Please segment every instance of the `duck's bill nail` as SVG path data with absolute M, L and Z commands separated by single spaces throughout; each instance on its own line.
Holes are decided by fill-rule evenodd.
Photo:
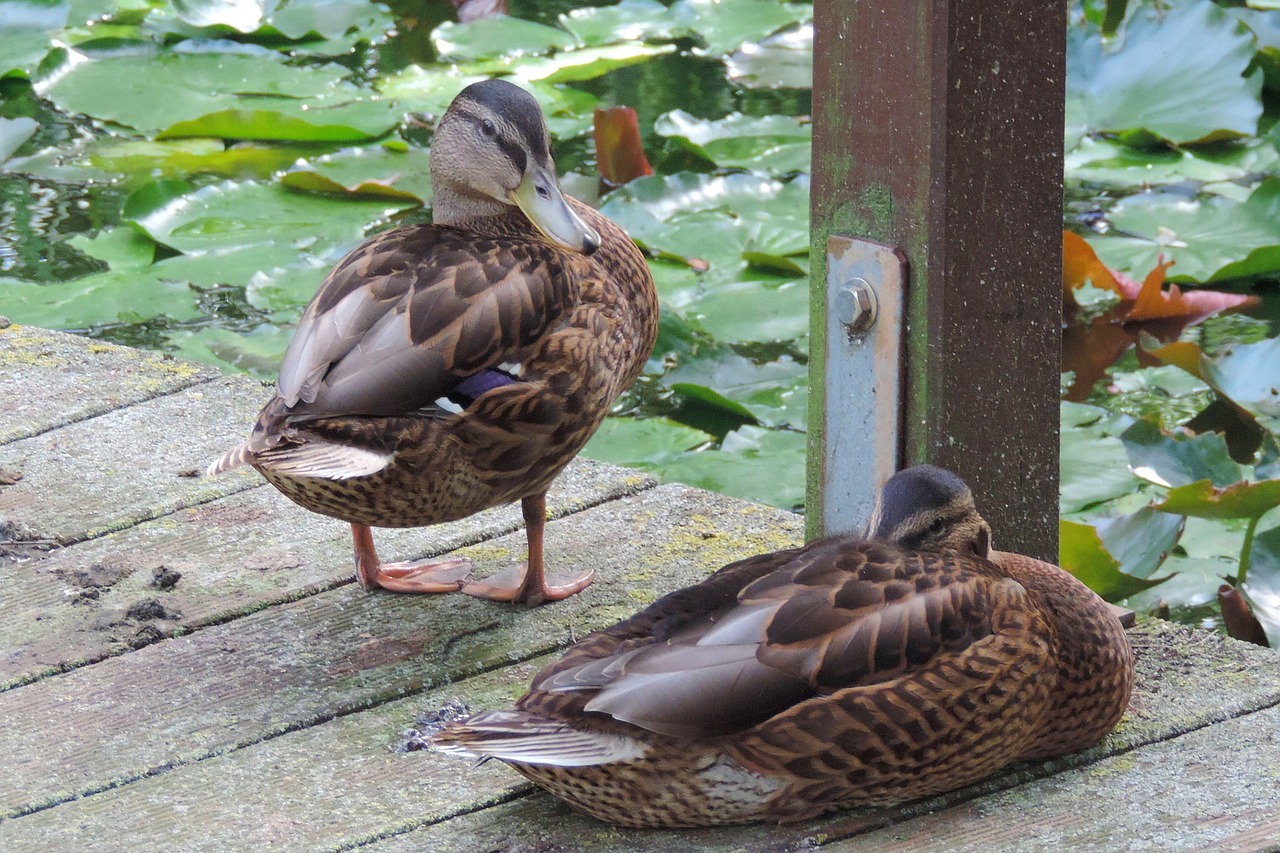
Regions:
M 535 168 L 527 172 L 523 181 L 511 194 L 511 200 L 519 207 L 542 234 L 552 241 L 570 250 L 588 254 L 594 253 L 600 244 L 600 235 L 572 210 L 565 198 L 554 174 L 548 170 Z

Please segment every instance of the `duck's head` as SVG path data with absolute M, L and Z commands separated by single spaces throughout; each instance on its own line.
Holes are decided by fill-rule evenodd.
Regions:
M 971 491 L 961 478 L 947 470 L 929 465 L 919 465 L 899 472 L 889 479 L 882 489 L 868 529 L 868 537 L 913 550 L 934 552 L 949 549 L 966 552 L 985 558 L 990 554 L 990 527 L 977 510 Z
M 548 240 L 573 251 L 591 255 L 600 245 L 600 235 L 569 206 L 559 184 L 550 147 L 550 138 L 541 110 L 534 98 L 520 87 L 502 80 L 486 80 L 469 85 L 456 97 L 436 127 L 430 155 L 434 221 L 444 225 L 469 225 L 485 218 L 507 214 L 515 205 Z

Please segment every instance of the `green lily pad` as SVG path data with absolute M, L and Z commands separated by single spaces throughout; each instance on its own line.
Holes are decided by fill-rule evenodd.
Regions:
M 1258 173 L 1280 171 L 1280 152 L 1270 141 L 1258 138 L 1198 146 L 1187 149 L 1161 148 L 1136 148 L 1114 139 L 1089 137 L 1081 140 L 1065 157 L 1065 172 L 1067 179 L 1119 187 L 1154 186 L 1192 181 L 1213 182 L 1237 181 Z
M 682 30 L 702 40 L 705 45 L 705 52 L 715 56 L 722 56 L 731 53 L 747 42 L 756 42 L 783 28 L 813 19 L 813 6 L 808 4 L 776 2 L 778 0 L 680 0 L 669 8 L 673 19 Z
M 245 371 L 265 379 L 275 379 L 293 333 L 293 328 L 270 324 L 261 324 L 246 332 L 211 326 L 168 330 L 165 334 L 166 348 L 177 357 L 215 366 L 227 372 Z
M 1125 446 L 1118 436 L 1135 422 L 1131 417 L 1114 415 L 1102 408 L 1063 401 L 1060 407 L 1061 433 L 1061 452 L 1060 509 L 1065 516 L 1140 491 L 1144 483 L 1130 471 Z
M 559 16 L 559 23 L 583 45 L 592 46 L 614 43 L 661 40 L 671 37 L 676 27 L 667 14 L 667 8 L 654 0 L 623 0 L 615 5 L 574 9 Z
M 543 81 L 547 83 L 566 83 L 593 80 L 615 70 L 646 62 L 654 57 L 675 52 L 675 45 L 650 45 L 639 43 L 596 46 L 561 52 L 549 57 L 538 57 L 502 65 L 472 66 L 489 71 L 509 71 L 515 79 L 526 81 Z
M 1203 362 L 1202 367 L 1206 379 L 1214 389 L 1254 415 L 1262 426 L 1274 433 L 1280 432 L 1280 338 L 1270 338 L 1256 343 L 1237 345 L 1217 360 Z
M 1163 582 L 1166 578 L 1153 579 L 1136 577 L 1122 571 L 1120 561 L 1110 553 L 1094 526 L 1062 519 L 1060 523 L 1059 544 L 1059 564 L 1108 602 L 1121 600 Z M 1137 527 L 1139 534 L 1144 524 L 1126 525 L 1125 537 L 1115 536 L 1126 540 L 1136 534 L 1132 531 Z
M 807 414 L 808 367 L 786 356 L 759 365 L 725 347 L 712 352 L 699 353 L 697 358 L 686 358 L 663 378 L 663 382 L 686 399 L 695 397 L 711 406 L 722 406 L 729 417 L 748 423 L 758 422 L 774 426 L 786 425 L 803 428 Z M 707 429 L 710 433 L 723 434 L 724 429 Z
M 6 161 L 34 134 L 38 127 L 38 123 L 33 119 L 26 117 L 20 117 L 12 119 L 0 117 L 0 165 Z
M 246 33 L 256 30 L 263 21 L 265 3 L 261 0 L 173 0 L 173 7 L 179 19 L 191 26 L 199 28 L 218 26 L 224 26 Z
M 1280 648 L 1280 526 L 1258 534 L 1254 540 L 1249 576 L 1244 585 L 1254 613 L 1266 631 L 1272 648 Z
M 4 26 L 0 28 L 0 78 L 15 72 L 29 77 L 51 49 L 51 36 L 64 28 L 67 22 L 70 6 L 66 0 L 6 0 L 0 13 Z
M 707 433 L 664 418 L 609 417 L 601 426 L 582 451 L 586 457 L 624 466 L 657 469 L 683 454 L 709 442 L 712 438 Z
M 1177 544 L 1185 526 L 1185 518 L 1159 511 L 1148 505 L 1133 513 L 1113 519 L 1100 520 L 1096 525 L 1101 540 L 1106 549 L 1119 563 L 1120 572 L 1141 579 L 1151 579 Z
M 1206 479 L 1171 489 L 1163 502 L 1155 507 L 1165 512 L 1214 519 L 1245 519 L 1258 517 L 1280 505 L 1280 480 L 1266 480 L 1258 482 L 1239 482 L 1219 489 L 1210 481 Z
M 735 113 L 713 121 L 699 119 L 682 110 L 676 110 L 659 117 L 653 128 L 658 135 L 674 138 L 691 151 L 720 166 L 757 169 L 779 172 L 809 170 L 812 137 L 811 126 L 791 117 L 778 115 L 758 118 Z
M 759 42 L 749 42 L 742 45 L 724 60 L 729 78 L 736 84 L 750 89 L 777 88 L 811 89 L 813 74 L 813 24 L 809 22 L 770 36 Z
M 413 206 L 411 202 L 388 200 L 332 200 L 321 196 L 292 192 L 278 185 L 249 182 L 223 182 L 187 194 L 136 220 L 137 225 L 157 242 L 186 254 L 197 255 L 259 245 L 270 245 L 311 251 L 326 256 L 352 246 L 364 236 L 368 224 L 401 209 Z
M 1068 30 L 1068 100 L 1072 117 L 1087 133 L 1141 131 L 1179 144 L 1255 134 L 1261 114 L 1261 72 L 1241 79 L 1254 54 L 1255 40 L 1251 32 L 1215 4 L 1190 0 L 1178 0 L 1159 10 L 1152 6 L 1141 6 L 1129 20 L 1117 49 L 1108 50 L 1095 26 L 1071 26 Z
M 194 137 L 214 137 L 226 139 L 295 142 L 346 143 L 368 140 L 386 133 L 398 123 L 400 117 L 385 103 L 374 100 L 361 100 L 335 106 L 311 113 L 304 119 L 277 110 L 257 109 L 232 109 L 219 111 L 170 125 L 156 136 L 158 140 Z M 288 107 L 300 106 L 290 103 Z
M 1172 280 L 1208 281 L 1266 274 L 1280 270 L 1280 178 L 1266 178 L 1243 203 L 1216 194 L 1194 199 L 1177 193 L 1143 192 L 1118 201 L 1108 214 L 1116 229 L 1135 236 L 1116 235 L 1090 238 L 1091 245 L 1106 265 L 1140 279 L 1162 259 L 1176 262 L 1168 277 Z
M 1226 486 L 1241 480 L 1241 469 L 1230 457 L 1226 442 L 1219 433 L 1207 433 L 1191 437 L 1167 435 L 1152 421 L 1139 420 L 1121 435 L 1129 460 L 1130 467 L 1142 478 L 1170 486 L 1181 486 L 1201 480 L 1207 480 L 1218 486 Z
M 141 269 L 151 264 L 155 256 L 155 244 L 132 228 L 126 227 L 116 227 L 104 231 L 92 237 L 78 234 L 67 241 L 87 255 L 103 261 L 113 270 L 124 271 Z
M 383 134 L 398 123 L 401 115 L 393 102 L 371 99 L 367 91 L 343 80 L 351 72 L 335 63 L 318 67 L 288 66 L 276 53 L 264 50 L 261 54 L 156 52 L 95 56 L 38 85 L 37 90 L 67 112 L 86 115 L 143 131 L 169 130 L 170 136 L 195 135 L 253 138 L 257 132 L 267 139 L 363 139 Z
M 731 441 L 726 437 L 727 449 L 711 449 L 685 453 L 661 467 L 660 476 L 665 481 L 674 481 L 786 509 L 803 508 L 805 496 L 804 472 L 807 437 L 801 433 L 744 426 L 733 434 L 735 438 Z M 761 470 L 768 470 L 769 476 L 761 476 Z
M 793 341 L 807 336 L 809 328 L 808 306 L 809 286 L 806 280 L 792 279 L 779 282 L 752 280 L 728 282 L 706 290 L 683 306 L 683 312 L 697 320 L 701 326 L 719 340 L 729 342 Z M 762 311 L 760 307 L 768 305 L 768 311 Z
M 425 149 L 415 148 L 399 151 L 380 146 L 365 146 L 318 157 L 298 166 L 280 177 L 281 183 L 290 189 L 353 198 L 386 199 L 418 205 L 430 200 L 429 154 Z
M 575 46 L 578 40 L 565 30 L 513 17 L 499 15 L 468 22 L 444 22 L 433 31 L 432 37 L 439 59 L 454 63 L 478 59 L 538 55 Z

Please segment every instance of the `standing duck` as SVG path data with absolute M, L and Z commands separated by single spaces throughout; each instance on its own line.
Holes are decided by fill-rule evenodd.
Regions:
M 545 121 L 534 98 L 510 82 L 491 80 L 468 85 L 452 102 L 435 131 L 430 157 L 434 224 L 395 228 L 369 239 L 336 264 L 306 309 L 283 360 L 276 394 L 263 408 L 250 438 L 209 466 L 211 475 L 248 463 L 295 503 L 352 524 L 357 579 L 364 588 L 426 593 L 457 592 L 533 605 L 570 596 L 592 582 L 592 571 L 564 579 L 545 575 L 542 544 L 547 487 L 600 425 L 613 401 L 641 371 L 657 336 L 658 303 L 646 261 L 624 231 L 595 210 L 561 193 Z M 374 548 L 370 526 L 413 527 L 452 521 L 520 499 L 529 540 L 527 564 L 469 584 L 470 562 L 463 559 L 382 564 Z
M 1133 654 L 1118 619 L 1100 598 L 1060 568 L 1030 558 L 990 551 L 990 532 L 963 480 L 940 468 L 919 465 L 893 476 L 883 489 L 868 539 L 837 537 L 732 563 L 701 583 L 668 595 L 630 619 L 586 637 L 538 674 L 515 710 L 479 713 L 432 736 L 434 747 L 467 756 L 496 757 L 586 814 L 629 827 L 681 827 L 806 819 L 838 807 L 887 805 L 947 791 L 978 781 L 1011 762 L 1063 754 L 1096 744 L 1115 726 L 1127 706 L 1133 679 Z

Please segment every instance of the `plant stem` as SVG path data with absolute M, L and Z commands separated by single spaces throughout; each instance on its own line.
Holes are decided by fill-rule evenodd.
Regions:
M 1246 530 L 1239 561 L 1236 583 L 1237 588 L 1243 587 L 1247 577 L 1251 555 L 1252 544 L 1256 528 L 1262 516 L 1258 515 L 1249 519 Z

